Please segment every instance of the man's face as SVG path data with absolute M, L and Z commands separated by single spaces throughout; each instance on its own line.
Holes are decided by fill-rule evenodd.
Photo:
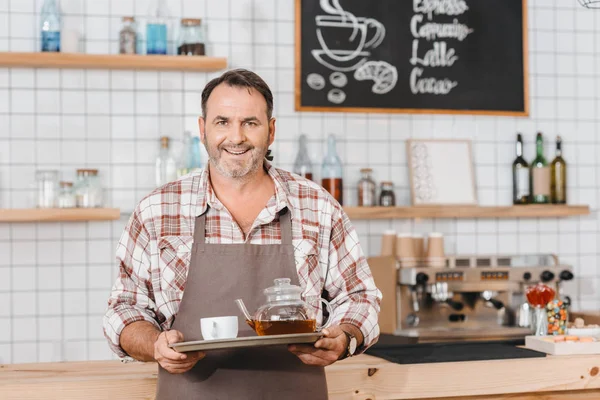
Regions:
M 275 119 L 267 120 L 267 106 L 264 98 L 257 90 L 243 87 L 232 87 L 226 84 L 220 84 L 214 89 L 206 103 L 206 117 L 199 119 L 200 134 L 209 156 L 210 161 L 222 175 L 231 178 L 244 178 L 262 168 L 264 159 L 269 146 L 273 143 L 275 131 Z

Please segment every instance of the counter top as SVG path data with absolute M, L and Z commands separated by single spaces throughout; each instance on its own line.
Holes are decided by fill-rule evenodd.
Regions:
M 417 364 L 396 364 L 368 355 L 361 355 L 337 363 L 326 368 L 330 399 L 376 400 L 391 399 L 422 399 L 458 397 L 463 400 L 472 399 L 565 399 L 600 399 L 600 355 L 568 356 L 549 356 L 544 358 Z M 91 361 L 83 362 L 12 364 L 0 365 L 0 391 L 3 399 L 129 399 L 153 399 L 156 385 L 157 367 L 155 363 L 122 363 L 118 361 Z M 514 393 L 528 393 L 516 397 Z

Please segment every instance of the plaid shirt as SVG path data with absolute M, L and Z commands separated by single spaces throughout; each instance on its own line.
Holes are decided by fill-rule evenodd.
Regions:
M 305 295 L 320 295 L 323 289 L 327 290 L 333 311 L 331 317 L 334 324 L 349 323 L 359 327 L 364 336 L 364 343 L 358 351 L 362 352 L 376 341 L 379 335 L 378 318 L 381 293 L 376 287 L 353 226 L 340 205 L 319 185 L 285 171 L 272 167 L 266 162 L 266 168 L 275 185 L 275 194 L 256 218 L 246 239 L 228 211 L 217 198 L 211 186 L 207 168 L 180 178 L 157 189 L 142 200 L 135 209 L 118 244 L 116 255 L 119 263 L 120 274 L 113 287 L 104 319 L 104 332 L 113 351 L 120 357 L 127 356 L 119 344 L 120 332 L 131 322 L 146 320 L 161 330 L 170 329 L 182 298 L 190 261 L 196 217 L 204 213 L 209 205 L 206 217 L 206 243 L 218 244 L 248 243 L 259 244 L 281 244 L 281 233 L 277 213 L 286 206 L 291 212 L 294 253 L 299 281 Z

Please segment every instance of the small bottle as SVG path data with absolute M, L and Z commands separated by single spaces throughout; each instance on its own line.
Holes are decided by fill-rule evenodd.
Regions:
M 523 157 L 523 148 L 522 135 L 517 133 L 516 150 L 516 158 L 513 163 L 512 167 L 513 181 L 513 204 L 517 205 L 529 203 L 530 195 L 530 187 L 529 189 L 530 175 L 529 165 Z
M 119 54 L 136 54 L 137 41 L 136 34 L 135 25 L 134 27 L 135 21 L 134 17 L 128 16 L 122 18 L 123 23 L 123 27 L 119 33 Z
M 178 55 L 196 56 L 197 55 L 205 55 L 204 33 L 203 33 L 200 19 L 194 19 L 186 18 L 181 20 L 179 40 L 177 51 Z
M 196 171 L 202 168 L 202 163 L 200 149 L 200 138 L 196 135 L 191 138 L 190 146 L 189 151 L 188 173 Z
M 161 186 L 177 179 L 177 165 L 175 160 L 171 153 L 169 146 L 170 139 L 166 136 L 160 137 L 160 147 L 156 162 L 156 187 Z
M 149 18 L 146 29 L 146 36 L 147 46 L 146 53 L 149 54 L 167 55 L 167 22 L 169 13 L 166 2 L 165 0 L 154 0 L 150 7 L 148 12 Z
M 543 137 L 541 133 L 538 133 L 536 137 L 536 157 L 532 162 L 531 167 L 530 182 L 531 202 L 535 204 L 542 204 L 550 202 L 550 170 L 548 167 L 546 160 L 544 156 Z
M 556 156 L 551 163 L 551 201 L 555 204 L 567 204 L 566 185 L 566 170 L 567 166 L 565 161 L 562 156 L 562 140 L 560 136 L 557 136 L 556 143 Z
M 381 184 L 381 188 L 379 200 L 379 205 L 386 207 L 393 207 L 396 203 L 395 198 L 395 194 L 393 190 L 393 183 L 389 181 L 382 181 Z
M 41 15 L 41 52 L 60 52 L 61 34 L 61 14 L 56 0 L 45 0 L 43 4 Z
M 76 207 L 76 197 L 73 188 L 73 182 L 60 181 L 60 190 L 57 203 L 59 208 L 72 208 Z
M 308 154 L 307 143 L 307 136 L 303 134 L 298 137 L 298 143 L 299 149 L 294 163 L 293 172 L 298 175 L 313 181 L 312 164 Z
M 180 177 L 189 173 L 190 154 L 191 138 L 191 134 L 189 131 L 185 131 L 182 139 L 181 146 L 181 150 L 179 156 L 177 160 L 177 177 Z
M 343 206 L 343 178 L 342 164 L 336 150 L 336 140 L 334 135 L 330 134 L 328 138 L 328 151 L 322 163 L 322 171 L 321 175 L 322 181 L 322 186 Z
M 373 170 L 370 168 L 364 168 L 360 170 L 362 176 L 358 183 L 358 206 L 376 206 L 376 184 L 371 175 Z

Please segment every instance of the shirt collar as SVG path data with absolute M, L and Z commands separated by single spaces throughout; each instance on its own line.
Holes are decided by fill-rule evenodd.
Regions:
M 206 212 L 208 206 L 217 210 L 221 211 L 224 207 L 217 197 L 210 182 L 208 162 L 197 178 L 197 184 L 195 193 L 198 193 L 196 216 L 201 215 Z M 279 173 L 277 169 L 270 164 L 267 160 L 264 160 L 264 167 L 274 183 L 276 207 L 275 212 L 278 212 L 287 207 L 291 210 L 292 205 L 289 199 L 289 189 L 286 183 Z

